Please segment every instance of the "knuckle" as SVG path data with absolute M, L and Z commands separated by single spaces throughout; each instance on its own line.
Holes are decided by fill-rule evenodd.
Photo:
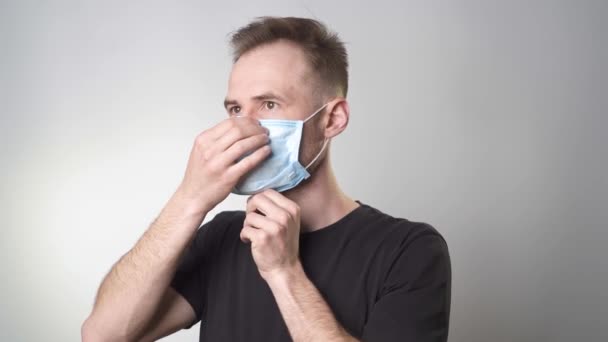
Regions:
M 197 135 L 195 138 L 194 144 L 197 146 L 203 146 L 205 142 L 207 134 L 206 131 Z
M 260 237 L 261 242 L 265 244 L 269 242 L 270 240 L 270 236 L 269 234 L 265 232 L 261 232 Z
M 273 227 L 275 233 L 279 233 L 285 230 L 287 228 L 283 225 L 278 223 L 276 223 Z
M 253 167 L 254 163 L 254 161 L 250 158 L 246 158 L 242 160 L 243 166 L 246 169 L 251 169 Z
M 244 154 L 248 150 L 246 145 L 241 141 L 239 141 L 234 145 L 236 152 L 240 155 Z
M 209 161 L 212 157 L 212 152 L 210 150 L 206 149 L 204 150 L 203 150 L 201 154 L 204 161 Z
M 254 157 L 256 162 L 261 162 L 271 154 L 271 150 L 269 146 L 267 145 L 259 149 L 254 152 L 253 157 Z
M 281 224 L 285 225 L 289 222 L 290 218 L 291 218 L 289 213 L 287 212 L 282 212 L 282 214 L 280 214 L 279 220 Z
M 292 207 L 292 211 L 296 216 L 300 216 L 301 210 L 300 206 L 296 204 L 295 203 Z

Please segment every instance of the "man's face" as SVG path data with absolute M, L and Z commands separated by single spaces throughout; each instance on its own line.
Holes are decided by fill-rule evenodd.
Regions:
M 258 47 L 242 55 L 234 65 L 230 77 L 225 104 L 228 115 L 232 116 L 241 115 L 247 115 L 259 119 L 280 119 L 301 120 L 306 118 L 322 105 L 321 99 L 315 90 L 318 84 L 304 53 L 300 48 L 291 42 L 279 41 Z M 322 113 L 320 113 L 304 125 L 303 138 L 300 153 L 300 162 L 304 164 L 312 159 L 321 148 L 324 139 Z

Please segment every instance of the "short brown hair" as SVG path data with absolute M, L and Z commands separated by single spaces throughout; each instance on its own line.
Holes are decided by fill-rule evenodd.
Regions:
M 233 57 L 234 63 L 245 53 L 261 45 L 272 43 L 282 39 L 290 41 L 301 47 L 306 54 L 312 68 L 317 74 L 325 89 L 335 95 L 346 97 L 348 89 L 348 62 L 347 53 L 343 43 L 336 33 L 329 31 L 324 24 L 314 19 L 291 17 L 260 17 L 233 33 L 230 42 L 233 49 Z

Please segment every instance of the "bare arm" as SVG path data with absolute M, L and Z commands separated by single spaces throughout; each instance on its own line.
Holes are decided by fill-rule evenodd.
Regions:
M 103 281 L 99 289 L 93 311 L 83 328 L 83 336 L 97 336 L 102 340 L 113 339 L 130 341 L 138 338 L 153 317 L 166 292 L 177 267 L 181 254 L 189 243 L 207 212 L 196 210 L 186 203 L 179 190 L 169 201 L 158 217 L 130 251 L 123 256 L 112 268 Z M 165 301 L 164 306 L 171 306 L 171 302 Z
M 196 318 L 195 312 L 186 299 L 173 289 L 169 287 L 162 300 L 156 313 L 155 317 L 153 317 L 144 334 L 138 341 L 143 342 L 155 341 L 161 338 L 169 335 L 190 325 Z
M 152 340 L 174 331 L 192 322 L 194 315 L 191 308 L 185 310 L 185 300 L 169 288 L 182 255 L 209 210 L 225 199 L 240 177 L 256 166 L 269 155 L 267 131 L 254 119 L 245 117 L 227 119 L 213 128 L 202 133 L 197 137 L 191 152 L 183 182 L 156 219 L 129 252 L 122 256 L 114 265 L 101 284 L 92 312 L 82 326 L 83 341 L 113 341 Z M 239 160 L 247 151 L 252 153 Z
M 336 319 L 329 306 L 313 283 L 307 277 L 299 261 L 291 270 L 279 272 L 267 278 L 267 282 L 273 294 L 291 335 L 294 341 L 354 342 L 359 341 L 349 334 Z

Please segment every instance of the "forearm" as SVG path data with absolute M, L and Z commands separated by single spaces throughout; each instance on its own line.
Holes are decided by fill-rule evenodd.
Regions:
M 193 207 L 188 200 L 184 198 L 178 190 L 172 197 L 156 219 L 131 250 L 122 257 L 112 268 L 103 281 L 98 292 L 93 311 L 87 322 L 91 329 L 126 338 L 137 334 L 143 330 L 152 317 L 174 274 L 182 253 L 188 245 L 206 214 L 206 210 Z
M 353 342 L 358 340 L 348 334 L 336 319 L 329 306 L 313 283 L 307 277 L 299 261 L 292 270 L 275 275 L 267 277 L 267 282 L 270 287 L 293 340 L 297 342 L 306 341 L 325 341 L 334 342 L 343 341 Z

